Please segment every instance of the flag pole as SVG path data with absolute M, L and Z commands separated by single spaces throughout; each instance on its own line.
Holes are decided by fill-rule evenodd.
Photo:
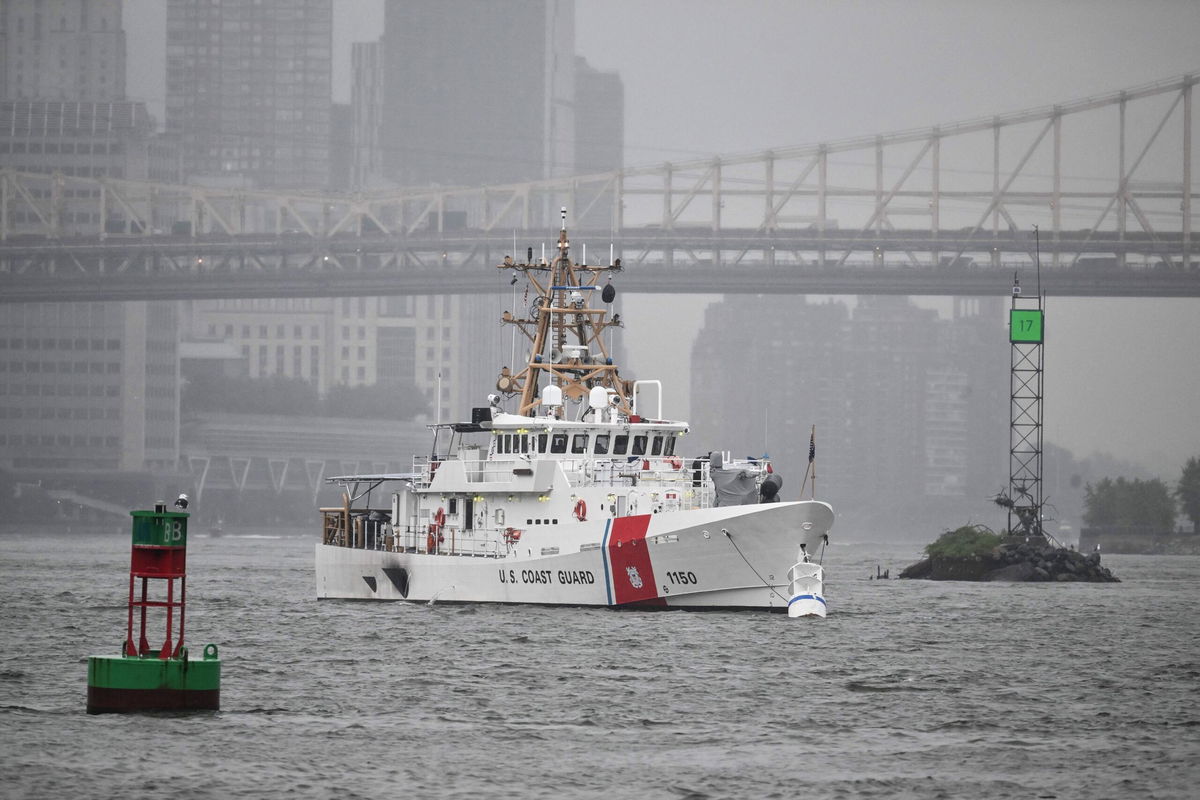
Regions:
M 810 499 L 815 499 L 815 485 L 817 477 L 817 473 L 815 461 L 815 424 L 811 428 L 810 439 L 809 460 L 811 468 L 811 484 Z
M 808 462 L 805 475 L 802 481 L 800 495 L 802 499 L 804 485 L 809 484 L 811 474 L 812 486 L 810 498 L 815 498 L 815 481 L 816 477 L 815 466 L 815 423 L 810 433 L 810 444 Z

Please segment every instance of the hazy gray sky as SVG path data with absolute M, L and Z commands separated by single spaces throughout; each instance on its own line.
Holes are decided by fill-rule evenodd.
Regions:
M 577 49 L 596 67 L 620 71 L 626 88 L 626 162 L 635 165 L 721 153 L 742 152 L 913 128 L 1042 106 L 1110 92 L 1200 70 L 1200 2 L 767 2 L 741 3 L 687 0 L 582 2 L 577 5 Z M 1200 454 L 1200 300 L 1097 300 L 1050 298 L 1047 314 L 1046 437 L 1082 456 L 1098 450 L 1141 462 L 1173 481 L 1185 457 Z M 626 298 L 630 321 L 655 320 L 652 341 L 691 340 L 708 299 L 690 297 L 674 303 L 676 314 L 663 316 L 663 298 Z M 686 368 L 631 342 L 631 355 L 640 377 L 665 377 L 670 411 L 686 415 Z M 1143 319 L 1132 331 L 1114 319 Z
M 1096 0 L 908 0 L 892 2 L 818 2 L 814 0 L 756 0 L 752 2 L 717 2 L 713 0 L 581 0 L 577 5 L 577 49 L 596 67 L 621 71 L 626 88 L 628 163 L 646 164 L 672 157 L 753 150 L 910 128 L 1040 106 L 1120 89 L 1200 69 L 1196 46 L 1200 30 L 1200 3 Z
M 626 90 L 626 164 L 638 165 L 718 153 L 736 153 L 914 128 L 1079 99 L 1200 70 L 1200 2 L 1060 0 L 853 2 L 670 0 L 579 0 L 576 6 L 576 50 L 598 68 L 619 71 Z M 1084 455 L 1099 450 L 1146 463 L 1174 481 L 1183 458 L 1200 453 L 1200 301 L 1076 300 L 1052 297 L 1048 312 L 1046 438 Z M 130 32 L 130 93 L 162 106 L 161 29 L 165 14 L 159 0 L 126 0 L 126 25 Z M 376 39 L 382 27 L 382 0 L 335 0 L 335 100 L 349 100 L 349 42 Z M 674 304 L 676 314 L 663 317 L 662 298 L 625 298 L 631 321 L 645 322 L 638 308 L 655 309 L 654 342 L 670 335 L 681 343 L 676 352 L 687 355 L 707 298 L 687 298 Z M 661 352 L 642 347 L 631 336 L 632 358 L 640 376 L 668 379 L 667 412 L 686 416 L 686 366 L 662 367 Z M 1135 329 L 1112 325 L 1114 315 L 1146 321 Z M 497 50 L 510 52 L 521 43 L 497 42 Z

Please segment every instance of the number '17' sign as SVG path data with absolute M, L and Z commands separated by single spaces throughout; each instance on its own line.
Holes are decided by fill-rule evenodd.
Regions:
M 1044 343 L 1044 312 L 1040 309 L 1010 309 L 1010 342 L 1017 343 Z

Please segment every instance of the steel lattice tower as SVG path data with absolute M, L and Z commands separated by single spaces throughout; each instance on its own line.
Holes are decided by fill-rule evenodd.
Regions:
M 1018 279 L 1014 278 L 1010 318 L 1011 365 L 1010 394 L 1010 464 L 1009 495 L 1012 502 L 1009 507 L 1008 528 L 1010 532 L 1020 531 L 1027 535 L 1043 536 L 1042 523 L 1043 487 L 1042 477 L 1043 457 L 1043 407 L 1044 319 L 1043 298 L 1040 293 L 1032 297 L 1023 297 Z M 1017 516 L 1018 528 L 1013 527 L 1013 515 Z

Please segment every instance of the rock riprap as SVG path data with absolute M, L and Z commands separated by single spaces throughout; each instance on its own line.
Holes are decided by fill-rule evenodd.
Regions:
M 964 555 L 950 555 L 934 554 L 908 567 L 900 573 L 899 578 L 943 580 L 1033 582 L 1120 582 L 1109 569 L 1101 565 L 1100 553 L 1083 554 L 1071 548 L 1057 547 L 1050 542 L 1003 537 L 999 543 L 987 552 Z

